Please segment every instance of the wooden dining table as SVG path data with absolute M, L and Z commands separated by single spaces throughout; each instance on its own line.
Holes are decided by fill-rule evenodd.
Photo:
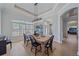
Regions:
M 48 41 L 49 40 L 49 36 L 35 36 L 33 35 L 37 42 L 38 41 L 40 43 L 44 43 Z
M 44 48 L 46 43 L 49 39 L 49 36 L 37 36 L 33 35 L 34 39 L 35 38 L 37 42 L 41 43 L 42 49 L 42 54 L 44 54 Z

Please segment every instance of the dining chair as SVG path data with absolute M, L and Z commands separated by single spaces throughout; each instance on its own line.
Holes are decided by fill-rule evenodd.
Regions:
M 0 55 L 2 55 L 6 53 L 6 41 L 4 40 L 5 38 L 5 36 L 0 36 Z
M 23 34 L 24 38 L 24 44 L 26 44 L 26 46 L 27 46 L 30 40 L 30 35 Z M 27 45 L 26 43 L 27 41 Z
M 34 33 L 34 36 L 38 37 L 39 35 L 39 33 L 36 33 L 36 30 Z
M 49 47 L 52 53 L 52 47 L 54 46 L 52 46 L 54 35 L 52 35 L 49 39 L 45 45 L 45 52 L 49 57 Z
M 31 52 L 34 47 L 35 51 L 35 57 L 37 53 L 38 52 L 37 47 L 40 46 L 40 52 L 41 50 L 41 44 L 37 42 L 35 38 L 32 36 L 30 36 L 31 43 L 32 45 L 31 50 Z
M 6 37 L 5 41 L 6 39 L 6 44 L 10 44 L 10 48 L 12 48 L 12 42 L 10 37 Z

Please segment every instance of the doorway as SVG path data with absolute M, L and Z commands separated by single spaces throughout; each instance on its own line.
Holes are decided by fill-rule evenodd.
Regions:
M 77 44 L 78 39 L 78 35 L 77 32 L 78 34 L 77 28 L 78 30 L 78 8 L 74 8 L 70 10 L 65 13 L 61 16 L 62 20 L 62 30 L 63 34 L 62 32 L 63 36 L 62 34 L 63 38 L 62 41 L 63 47 L 66 47 L 64 48 L 67 53 L 68 51 L 72 53 L 73 53 L 73 55 L 76 55 L 77 53 L 77 48 L 78 42 Z M 72 55 L 70 54 L 68 53 L 67 55 Z M 67 48 L 67 52 L 66 50 Z

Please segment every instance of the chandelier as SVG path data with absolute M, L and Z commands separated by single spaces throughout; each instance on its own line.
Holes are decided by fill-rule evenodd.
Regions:
M 39 18 L 38 15 L 38 3 L 35 3 L 34 6 L 34 20 L 31 22 L 35 22 L 41 20 L 43 19 L 41 18 Z

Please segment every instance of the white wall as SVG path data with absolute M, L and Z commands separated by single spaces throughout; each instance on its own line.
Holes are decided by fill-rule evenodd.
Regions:
M 11 29 L 12 31 L 11 24 L 11 19 L 10 19 L 8 14 L 5 10 L 4 12 L 5 8 L 2 12 L 2 26 L 1 24 L 2 28 L 1 26 L 2 34 L 9 36 L 11 35 Z
M 54 36 L 54 40 L 58 42 L 60 42 L 58 34 L 58 29 L 59 31 L 58 27 L 58 23 L 59 23 L 58 19 L 58 15 L 53 15 L 52 18 L 52 23 L 53 27 L 52 25 L 52 31 Z

